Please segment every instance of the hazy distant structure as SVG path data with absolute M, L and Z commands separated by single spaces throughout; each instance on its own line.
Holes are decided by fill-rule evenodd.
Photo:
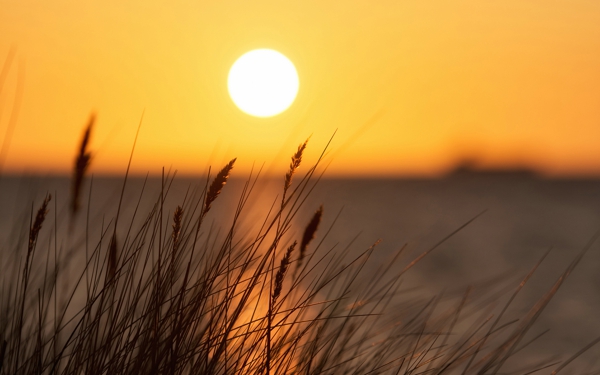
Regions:
M 517 167 L 482 167 L 477 165 L 475 161 L 471 160 L 466 160 L 457 164 L 455 168 L 445 175 L 445 178 L 496 178 L 523 179 L 525 178 L 530 179 L 539 178 L 540 176 L 538 172 L 532 169 L 523 166 Z

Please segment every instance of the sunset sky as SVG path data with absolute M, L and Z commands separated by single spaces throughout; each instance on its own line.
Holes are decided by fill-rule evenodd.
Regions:
M 136 174 L 159 174 L 162 167 L 173 167 L 183 174 L 203 173 L 208 162 L 219 166 L 237 155 L 239 171 L 247 171 L 254 162 L 274 172 L 282 170 L 298 144 L 312 134 L 307 157 L 314 159 L 337 128 L 331 147 L 329 176 L 364 176 L 439 175 L 463 160 L 474 159 L 483 167 L 532 167 L 550 175 L 600 175 L 600 0 L 431 0 L 255 1 L 43 0 L 0 0 L 0 68 L 5 67 L 0 83 L 0 135 L 6 146 L 3 173 L 69 173 L 83 128 L 92 110 L 98 113 L 91 146 L 94 154 L 92 173 L 123 173 L 142 112 L 144 116 L 132 167 Z M 287 56 L 297 67 L 300 88 L 295 103 L 284 113 L 270 118 L 256 118 L 239 111 L 226 91 L 229 68 L 243 53 L 259 48 L 272 48 Z M 9 121 L 20 96 L 21 102 L 13 132 Z

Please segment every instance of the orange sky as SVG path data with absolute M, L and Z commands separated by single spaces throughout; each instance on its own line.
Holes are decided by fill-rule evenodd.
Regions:
M 214 1 L 194 0 L 154 1 L 78 0 L 0 0 L 0 65 L 14 46 L 16 53 L 0 94 L 0 136 L 4 140 L 21 76 L 23 84 L 22 104 L 2 169 L 6 172 L 69 172 L 84 123 L 93 109 L 99 114 L 92 141 L 94 173 L 123 173 L 141 114 L 146 110 L 132 167 L 135 173 L 160 173 L 162 166 L 175 168 L 184 174 L 202 173 L 208 161 L 218 165 L 237 155 L 241 171 L 249 168 L 253 161 L 283 169 L 296 145 L 312 134 L 309 156 L 315 157 L 335 129 L 339 129 L 332 146 L 334 157 L 328 175 L 434 175 L 449 170 L 459 159 L 476 158 L 485 166 L 531 166 L 551 175 L 600 174 L 600 0 L 472 0 Z M 289 57 L 299 70 L 300 89 L 296 102 L 284 113 L 269 119 L 252 118 L 236 108 L 228 96 L 226 81 L 229 68 L 242 53 L 255 48 L 274 48 Z

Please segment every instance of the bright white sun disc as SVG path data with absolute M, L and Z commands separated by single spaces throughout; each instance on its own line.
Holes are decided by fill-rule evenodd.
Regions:
M 299 86 L 298 74 L 292 62 L 284 55 L 274 50 L 268 49 L 258 49 L 246 53 L 236 60 L 230 70 L 228 78 L 228 89 L 231 97 L 236 106 L 246 113 L 258 117 L 268 117 L 276 115 L 286 110 L 295 100 Z

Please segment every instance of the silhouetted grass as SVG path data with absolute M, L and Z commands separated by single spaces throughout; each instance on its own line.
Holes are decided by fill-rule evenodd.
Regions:
M 468 291 L 450 302 L 437 296 L 427 301 L 409 296 L 401 291 L 401 277 L 422 258 L 464 227 L 466 223 L 414 260 L 404 263 L 403 248 L 373 274 L 362 275 L 378 243 L 351 258 L 345 250 L 323 248 L 322 243 L 309 244 L 327 231 L 320 228 L 324 212 L 321 205 L 304 227 L 302 238 L 295 238 L 291 229 L 299 210 L 315 211 L 315 207 L 304 207 L 306 197 L 318 181 L 315 175 L 323 154 L 300 178 L 291 178 L 300 171 L 306 141 L 294 153 L 281 190 L 282 198 L 273 197 L 273 208 L 255 232 L 238 235 L 238 224 L 252 197 L 260 174 L 247 177 L 230 225 L 221 237 L 205 224 L 208 214 L 221 209 L 218 198 L 234 168 L 234 158 L 215 175 L 198 184 L 199 195 L 189 194 L 171 212 L 164 202 L 175 175 L 163 176 L 161 190 L 150 210 L 143 214 L 140 224 L 108 219 L 96 230 L 101 232 L 100 240 L 91 247 L 87 243 L 71 243 L 63 254 L 58 248 L 56 230 L 57 213 L 48 195 L 31 221 L 27 245 L 1 250 L 3 267 L 0 300 L 0 374 L 448 374 L 499 374 L 510 359 L 535 341 L 525 335 L 590 246 L 585 247 L 552 288 L 527 314 L 517 321 L 503 321 L 504 314 L 539 264 L 533 268 L 498 312 L 493 303 L 503 296 Z M 69 211 L 72 220 L 84 220 L 79 210 L 84 178 L 90 162 L 88 147 L 92 116 L 76 158 Z M 598 339 L 564 362 L 552 359 L 520 370 L 521 375 L 546 368 L 559 372 L 577 356 L 595 344 Z M 66 272 L 73 254 L 85 254 L 85 263 L 79 269 Z M 46 229 L 48 244 L 41 244 L 37 238 Z M 47 211 L 54 210 L 54 225 L 48 225 Z M 33 269 L 34 257 L 41 266 Z

